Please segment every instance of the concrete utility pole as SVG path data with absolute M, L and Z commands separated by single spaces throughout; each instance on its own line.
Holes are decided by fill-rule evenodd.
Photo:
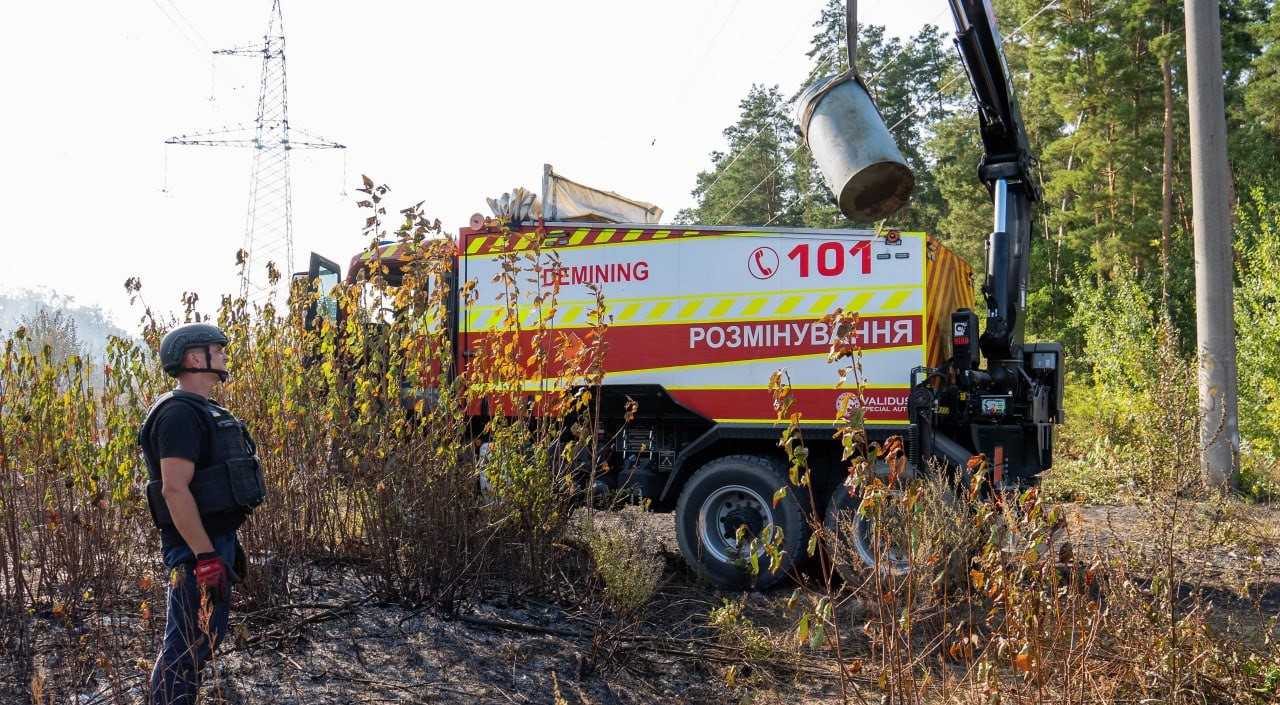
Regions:
M 1230 175 L 1228 171 L 1219 3 L 1215 0 L 1186 0 L 1184 7 L 1188 73 L 1191 158 L 1199 377 L 1201 468 L 1207 482 L 1215 488 L 1233 489 L 1238 481 L 1239 453 L 1236 359 L 1233 312 L 1232 252 L 1229 209 Z

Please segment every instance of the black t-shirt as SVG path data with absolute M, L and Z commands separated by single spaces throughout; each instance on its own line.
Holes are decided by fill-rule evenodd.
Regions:
M 152 478 L 161 479 L 160 460 L 164 458 L 179 458 L 189 460 L 198 468 L 209 466 L 211 449 L 211 430 L 208 426 L 208 420 L 189 404 L 178 401 L 169 401 L 158 409 L 151 429 L 149 441 L 154 454 L 148 457 L 148 463 L 153 457 Z M 236 529 L 243 523 L 244 517 L 239 511 L 202 517 L 203 526 L 211 538 Z M 164 526 L 160 528 L 163 548 L 182 545 L 186 542 L 174 526 Z
M 207 464 L 208 442 L 208 431 L 205 427 L 206 423 L 189 404 L 178 402 L 169 402 L 162 406 L 157 413 L 151 435 L 156 460 L 163 458 L 179 458 L 189 460 L 197 465 Z M 158 465 L 154 470 L 156 477 L 160 476 Z

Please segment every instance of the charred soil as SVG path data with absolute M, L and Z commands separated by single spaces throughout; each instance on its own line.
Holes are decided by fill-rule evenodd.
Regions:
M 749 655 L 717 634 L 708 616 L 728 599 L 762 630 L 787 643 L 791 627 L 784 604 L 793 589 L 787 585 L 764 594 L 723 594 L 697 582 L 676 550 L 671 516 L 645 514 L 642 522 L 665 566 L 659 592 L 637 616 L 625 618 L 599 605 L 598 586 L 579 585 L 537 595 L 507 588 L 479 594 L 443 609 L 386 601 L 368 589 L 359 565 L 310 560 L 290 575 L 289 600 L 268 607 L 237 603 L 231 635 L 206 674 L 205 703 L 725 703 L 750 698 L 752 702 L 838 702 L 841 698 L 837 666 L 828 649 L 794 648 L 791 654 L 773 658 Z M 1172 547 L 1178 573 L 1188 577 L 1175 589 L 1204 596 L 1214 611 L 1212 623 L 1232 638 L 1259 644 L 1278 636 L 1273 618 L 1280 602 L 1280 507 L 1249 507 L 1233 509 L 1231 541 L 1213 552 L 1162 539 L 1152 507 L 1066 505 L 1067 524 L 1056 548 L 1134 561 L 1134 565 L 1167 565 Z M 161 607 L 116 614 L 68 614 L 47 610 L 26 616 L 33 647 L 25 663 L 16 662 L 10 643 L 0 673 L 0 702 L 15 703 L 33 700 L 28 674 L 43 683 L 78 683 L 73 692 L 46 690 L 46 702 L 93 704 L 143 702 L 144 683 L 162 624 Z M 97 638 L 116 640 L 120 659 L 71 674 L 68 653 Z M 1208 533 L 1227 519 L 1206 505 L 1187 503 L 1183 521 Z M 861 633 L 844 636 L 845 659 L 861 657 Z M 869 702 L 877 701 L 874 684 L 855 680 Z M 150 596 L 141 589 L 126 602 L 137 605 Z

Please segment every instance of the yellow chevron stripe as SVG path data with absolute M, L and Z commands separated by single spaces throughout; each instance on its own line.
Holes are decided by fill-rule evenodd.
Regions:
M 796 317 L 818 316 L 833 307 L 845 295 L 828 292 L 806 307 L 807 294 L 752 296 L 715 294 L 690 298 L 670 299 L 651 297 L 614 300 L 609 305 L 616 325 L 625 326 L 658 323 L 711 324 L 729 321 L 754 322 L 776 321 Z M 584 313 L 594 304 L 589 301 L 559 301 L 562 313 L 546 324 L 552 328 L 573 328 L 588 325 Z M 874 292 L 863 292 L 851 295 L 847 310 L 868 315 L 883 313 L 899 316 L 926 315 L 922 310 L 882 310 L 874 307 L 868 311 L 859 311 L 876 296 Z M 488 327 L 497 326 L 505 312 L 505 306 L 469 306 L 468 320 L 474 325 L 486 322 Z M 517 316 L 522 321 L 536 322 L 536 306 L 521 304 Z M 897 291 L 889 296 L 902 302 L 888 301 L 900 309 L 910 298 L 910 291 Z M 927 315 L 931 321 L 938 314 L 930 309 Z M 494 312 L 492 320 L 481 317 L 488 312 Z M 674 310 L 676 315 L 668 316 Z
M 839 294 L 830 294 L 819 297 L 815 303 L 809 309 L 809 313 L 820 314 L 828 313 L 839 298 Z
M 626 242 L 630 242 L 639 239 L 642 234 L 643 234 L 643 230 L 637 229 L 633 229 L 628 231 L 621 241 Z
M 492 324 L 492 321 L 488 321 L 496 311 L 488 308 L 476 308 L 469 317 L 468 322 L 468 330 L 481 330 Z M 486 320 L 486 324 L 483 328 L 480 324 L 481 320 Z
M 745 317 L 749 317 L 758 314 L 769 301 L 769 297 L 757 297 L 752 299 L 742 311 L 742 315 Z
M 480 250 L 486 242 L 488 238 L 483 236 L 479 237 L 473 238 L 467 249 L 467 254 L 474 254 Z
M 616 232 L 616 229 L 604 229 L 594 238 L 593 243 L 598 244 L 608 243 L 613 237 Z
M 728 323 L 743 323 L 747 324 L 786 321 L 800 319 L 809 320 L 810 314 L 802 310 L 786 314 L 771 313 L 749 319 L 736 314 L 731 316 L 713 318 L 705 315 L 706 307 L 698 310 L 705 313 L 699 316 L 697 311 L 689 317 L 669 316 L 662 320 L 639 316 L 630 321 L 614 321 L 613 327 L 625 327 L 637 325 L 700 325 L 705 324 L 710 325 Z M 587 327 L 586 321 L 577 324 L 557 323 L 555 327 L 564 329 Z M 919 311 L 901 311 L 885 315 L 904 316 L 922 315 Z M 701 302 L 691 302 L 695 305 Z
M 683 305 L 677 314 L 677 318 L 682 320 L 690 318 L 696 313 L 701 306 L 702 302 L 699 300 L 692 300 Z
M 627 321 L 632 319 L 643 305 L 640 303 L 631 303 L 624 307 L 616 316 L 616 320 L 623 321 Z
M 654 305 L 654 306 L 644 320 L 651 321 L 661 319 L 671 306 L 671 302 L 667 301 L 661 301 Z
M 581 244 L 589 233 L 589 229 L 584 228 L 576 230 L 570 238 L 567 244 L 572 246 Z
M 657 230 L 652 237 L 653 240 L 659 240 L 667 238 L 670 234 L 670 230 Z
M 920 291 L 920 285 L 883 285 L 859 287 L 855 286 L 820 288 L 791 289 L 772 291 L 766 293 L 759 291 L 722 291 L 706 294 L 718 298 L 732 297 L 743 298 L 770 297 L 775 300 L 779 297 L 790 295 L 808 296 L 818 294 L 839 293 L 843 294 L 864 293 L 871 295 L 902 291 Z M 658 301 L 688 301 L 689 295 L 681 295 L 610 297 L 609 302 L 616 305 L 624 302 L 641 301 L 649 302 Z M 586 303 L 590 300 L 583 298 L 569 298 L 569 293 L 562 293 L 559 303 Z
M 776 313 L 782 314 L 786 314 L 790 313 L 804 300 L 805 296 L 801 295 L 787 296 L 783 301 L 775 310 Z
M 911 294 L 911 291 L 898 291 L 889 296 L 880 307 L 880 311 L 892 311 L 900 308 Z
M 569 307 L 565 312 L 562 318 L 562 323 L 570 323 L 574 321 L 582 314 L 584 307 L 580 305 L 575 305 Z
M 709 315 L 713 318 L 721 316 L 728 312 L 736 302 L 736 300 L 731 298 L 724 298 L 710 311 Z
M 870 301 L 874 296 L 874 292 L 863 292 L 853 297 L 846 310 L 852 312 L 860 312 Z

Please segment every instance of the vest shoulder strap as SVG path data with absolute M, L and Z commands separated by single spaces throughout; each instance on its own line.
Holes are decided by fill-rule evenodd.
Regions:
M 212 416 L 205 402 L 196 396 L 177 392 L 177 390 L 172 390 L 161 395 L 151 407 L 138 434 L 138 443 L 146 450 L 149 446 L 150 433 L 156 417 L 161 408 L 168 403 L 174 401 L 182 403 L 196 412 L 206 436 L 211 438 L 213 433 Z

